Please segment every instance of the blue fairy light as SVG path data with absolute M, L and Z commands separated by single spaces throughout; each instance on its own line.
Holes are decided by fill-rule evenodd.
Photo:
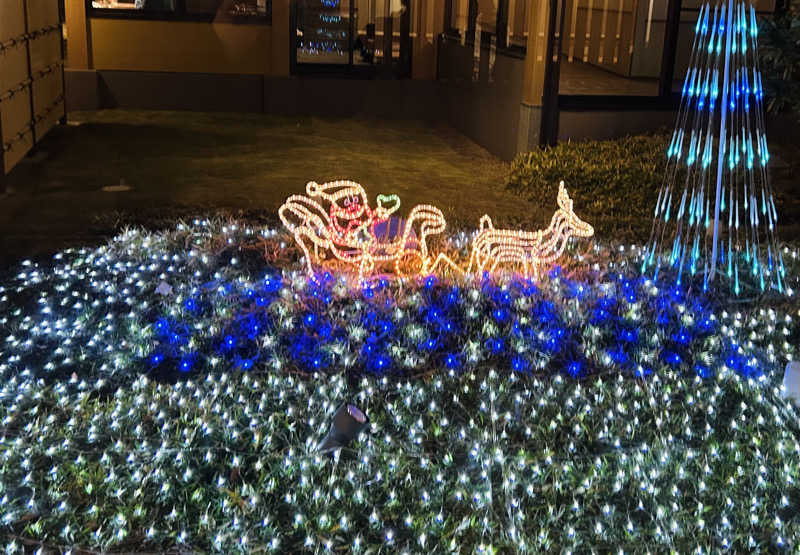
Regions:
M 671 351 L 666 351 L 663 353 L 663 357 L 666 363 L 674 367 L 680 366 L 683 361 L 681 356 L 677 352 Z
M 579 361 L 571 361 L 567 366 L 567 372 L 571 377 L 576 378 L 582 377 L 584 373 L 584 368 L 583 364 Z
M 620 346 L 608 350 L 607 353 L 608 355 L 615 364 L 622 366 L 626 365 L 629 361 L 629 356 Z
M 459 292 L 457 288 L 452 288 L 445 297 L 445 304 L 448 306 L 452 306 L 459 303 Z
M 498 355 L 505 351 L 505 345 L 504 341 L 500 338 L 488 338 L 484 344 L 485 348 L 490 351 L 494 355 Z
M 428 309 L 427 314 L 426 320 L 430 323 L 435 323 L 439 321 L 441 317 L 441 311 L 436 307 L 432 307 Z
M 152 354 L 149 359 L 150 364 L 153 368 L 158 366 L 164 361 L 165 357 L 163 353 L 158 353 L 158 352 Z
M 508 320 L 509 314 L 507 310 L 498 308 L 494 310 L 492 314 L 494 319 L 498 322 L 502 323 Z
M 195 363 L 194 356 L 188 355 L 181 358 L 178 365 L 178 369 L 182 372 L 186 373 L 189 372 L 193 369 Z
M 447 353 L 444 360 L 446 368 L 453 370 L 458 370 L 461 366 L 461 360 L 459 355 L 455 353 Z
M 391 358 L 390 358 L 384 354 L 379 354 L 370 358 L 368 362 L 368 368 L 373 372 L 378 374 L 382 374 L 389 370 L 391 366 Z
M 692 340 L 691 336 L 686 329 L 682 328 L 671 336 L 672 340 L 680 345 L 685 346 L 689 344 Z
M 169 333 L 170 325 L 168 320 L 164 318 L 160 318 L 154 323 L 154 328 L 156 332 L 162 335 L 166 335 Z
M 318 326 L 317 331 L 318 335 L 321 340 L 327 340 L 331 338 L 334 334 L 334 327 L 327 323 L 325 323 Z
M 424 287 L 429 290 L 433 289 L 437 283 L 437 278 L 433 276 L 429 276 L 425 279 L 424 283 Z
M 390 320 L 386 319 L 379 321 L 378 326 L 380 333 L 384 335 L 391 334 L 393 331 L 395 326 Z
M 524 358 L 520 356 L 516 356 L 512 359 L 511 366 L 514 372 L 520 372 L 524 373 L 529 371 L 530 365 L 528 361 Z
M 707 366 L 700 363 L 696 363 L 694 369 L 698 376 L 704 379 L 712 378 L 715 375 L 712 369 Z
M 635 343 L 638 338 L 638 333 L 636 329 L 628 328 L 621 328 L 618 334 L 618 341 L 628 343 Z
M 438 346 L 438 342 L 433 338 L 428 338 L 420 345 L 421 349 L 428 351 L 432 351 L 436 349 Z
M 240 359 L 236 365 L 238 367 L 244 371 L 251 370 L 254 364 L 254 360 L 249 358 L 244 358 L 246 359 Z

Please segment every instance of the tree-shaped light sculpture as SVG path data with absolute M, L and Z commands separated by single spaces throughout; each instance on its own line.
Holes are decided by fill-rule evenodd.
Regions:
M 667 152 L 667 169 L 655 209 L 653 226 L 643 266 L 643 271 L 669 264 L 677 270 L 678 282 L 686 275 L 702 276 L 706 288 L 720 271 L 727 275 L 736 294 L 741 291 L 741 280 L 746 278 L 762 290 L 771 289 L 783 292 L 785 271 L 776 238 L 777 216 L 767 170 L 769 156 L 764 129 L 763 87 L 757 58 L 757 26 L 755 10 L 748 0 L 724 0 L 718 3 L 704 3 L 696 25 L 690 64 L 685 77 L 677 122 Z

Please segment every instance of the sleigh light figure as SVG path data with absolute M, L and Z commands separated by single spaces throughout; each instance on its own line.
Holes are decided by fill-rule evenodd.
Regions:
M 322 184 L 308 182 L 305 195 L 294 195 L 289 197 L 279 210 L 279 216 L 283 224 L 292 234 L 305 256 L 306 271 L 310 277 L 314 276 L 311 252 L 313 248 L 314 260 L 320 262 L 320 251 L 328 252 L 338 260 L 357 267 L 360 280 L 370 276 L 378 265 L 392 263 L 397 276 L 402 276 L 412 267 L 411 273 L 425 274 L 429 271 L 430 259 L 426 239 L 431 235 L 442 233 L 446 227 L 444 216 L 438 208 L 428 205 L 416 205 L 394 235 L 387 234 L 378 237 L 378 227 L 389 228 L 389 219 L 401 205 L 397 195 L 377 195 L 377 208 L 370 208 L 365 190 L 360 184 L 350 181 L 336 181 Z M 327 203 L 329 207 L 325 209 L 322 203 Z

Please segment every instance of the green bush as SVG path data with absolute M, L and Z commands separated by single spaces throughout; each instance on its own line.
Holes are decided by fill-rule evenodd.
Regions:
M 559 181 L 563 180 L 574 203 L 574 208 L 577 215 L 594 226 L 598 237 L 605 239 L 646 240 L 650 229 L 652 214 L 664 174 L 668 137 L 663 134 L 629 136 L 621 139 L 601 141 L 567 142 L 519 155 L 513 162 L 507 180 L 507 188 L 542 206 L 554 206 Z
M 800 114 L 800 0 L 792 0 L 784 11 L 779 12 L 776 16 L 762 19 L 759 25 L 759 59 L 767 100 L 766 109 L 771 112 L 792 111 L 796 116 Z

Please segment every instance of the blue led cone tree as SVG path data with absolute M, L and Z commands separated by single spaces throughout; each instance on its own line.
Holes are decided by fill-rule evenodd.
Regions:
M 656 277 L 660 268 L 669 265 L 676 270 L 678 283 L 688 275 L 702 277 L 706 289 L 719 272 L 727 276 L 735 293 L 739 295 L 745 282 L 754 284 L 756 289 L 784 291 L 785 268 L 776 240 L 777 216 L 768 174 L 769 155 L 764 126 L 763 86 L 757 58 L 757 25 L 754 7 L 746 0 L 725 0 L 703 5 L 697 21 L 689 67 L 684 80 L 681 103 L 676 124 L 667 152 L 667 168 L 655 209 L 653 226 L 643 265 L 643 271 L 655 270 Z

